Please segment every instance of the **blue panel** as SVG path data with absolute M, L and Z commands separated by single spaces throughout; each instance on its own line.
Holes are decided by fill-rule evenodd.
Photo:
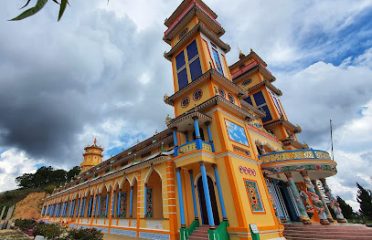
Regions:
M 226 121 L 226 125 L 228 134 L 230 139 L 236 142 L 246 145 L 248 145 L 248 141 L 244 128 L 234 123 L 227 120 Z
M 178 80 L 179 90 L 180 90 L 185 87 L 187 86 L 188 82 L 186 70 L 186 68 L 184 69 L 177 74 L 178 78 Z
M 256 93 L 253 96 L 257 106 L 259 106 L 263 104 L 266 104 L 265 98 L 264 97 L 261 91 Z
M 139 236 L 140 238 L 149 239 L 165 240 L 169 240 L 169 235 L 167 234 L 150 233 L 147 232 L 140 232 L 140 236 Z
M 266 116 L 262 119 L 264 123 L 265 122 L 272 120 L 272 117 L 269 109 L 267 105 L 260 107 L 260 110 L 264 111 L 266 114 Z
M 181 53 L 176 56 L 176 64 L 177 70 L 181 68 L 181 67 L 185 65 L 185 58 L 183 50 Z
M 197 54 L 198 56 L 197 44 L 196 46 L 196 41 L 194 40 L 191 44 L 187 46 L 187 50 L 188 60 L 189 60 L 196 56 Z
M 202 75 L 202 71 L 199 58 L 198 58 L 195 60 L 189 65 L 191 76 L 192 81 L 193 81 Z
M 218 51 L 216 49 L 212 48 L 213 54 L 214 59 L 216 64 L 217 70 L 217 71 L 223 75 L 223 70 L 219 55 Z
M 126 230 L 121 229 L 111 228 L 110 234 L 122 235 L 129 236 L 135 238 L 136 238 L 136 231 L 132 231 Z
M 251 105 L 253 105 L 252 102 L 251 98 L 249 95 L 248 97 L 243 100 L 245 101 Z

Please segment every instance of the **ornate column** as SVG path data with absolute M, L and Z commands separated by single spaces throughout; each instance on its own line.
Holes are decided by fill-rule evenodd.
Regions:
M 307 193 L 311 199 L 314 207 L 316 210 L 320 219 L 320 223 L 324 225 L 329 225 L 329 221 L 327 220 L 327 216 L 325 210 L 324 204 L 323 203 L 316 192 L 315 188 L 308 175 L 308 172 L 306 171 L 302 171 L 300 172 L 303 178 L 306 185 L 307 191 Z
M 214 142 L 213 141 L 211 129 L 210 124 L 211 126 L 210 122 L 207 122 L 206 124 L 207 128 L 208 138 L 211 145 L 212 151 L 213 152 L 215 152 Z
M 184 205 L 183 196 L 181 175 L 180 173 L 181 169 L 177 167 L 176 172 L 177 185 L 178 197 L 180 213 L 180 220 L 181 224 L 180 235 L 180 240 L 187 239 L 186 226 L 184 211 Z
M 321 200 L 323 204 L 326 215 L 329 222 L 332 223 L 334 222 L 334 220 L 328 208 L 327 204 L 323 195 L 320 191 L 320 190 L 317 184 L 316 180 L 313 180 L 312 182 L 314 186 L 316 194 L 318 195 Z
M 287 177 L 289 186 L 293 194 L 298 208 L 300 212 L 300 220 L 305 224 L 311 224 L 311 222 L 308 216 L 305 208 L 302 201 L 297 187 L 293 179 L 292 174 L 291 172 L 289 172 L 285 173 L 286 177 Z
M 214 173 L 217 187 L 219 199 L 220 200 L 221 210 L 224 222 L 225 221 L 227 221 L 227 216 L 224 201 L 222 192 L 222 188 L 221 187 L 219 175 L 217 167 L 214 163 L 213 165 Z
M 190 184 L 192 192 L 193 203 L 194 211 L 195 220 L 199 221 L 198 220 L 198 212 L 196 198 L 194 183 L 193 175 L 193 171 L 191 170 L 189 171 L 190 179 Z
M 199 150 L 203 149 L 202 148 L 202 142 L 200 134 L 199 123 L 198 119 L 197 117 L 193 117 L 194 123 L 195 136 L 196 140 L 196 148 Z
M 207 177 L 206 170 L 205 166 L 203 162 L 200 163 L 200 167 L 202 178 L 203 187 L 205 198 L 207 211 L 209 226 L 214 229 L 215 227 L 214 218 L 211 203 L 209 191 L 208 181 Z
M 331 190 L 327 184 L 326 179 L 320 179 L 321 182 L 325 191 L 325 195 L 329 198 L 330 202 L 329 206 L 331 207 L 336 216 L 337 221 L 340 223 L 347 223 L 347 221 L 344 217 L 338 203 L 336 198 L 333 195 L 331 191 Z

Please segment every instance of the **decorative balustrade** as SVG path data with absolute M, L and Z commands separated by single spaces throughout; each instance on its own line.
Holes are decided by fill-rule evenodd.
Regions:
M 282 161 L 291 160 L 304 160 L 308 159 L 317 160 L 332 160 L 328 152 L 320 150 L 308 149 L 300 149 L 296 150 L 289 150 L 277 152 L 273 152 L 266 154 L 260 155 L 259 158 L 261 160 L 265 163 Z
M 197 142 L 195 141 L 191 141 L 191 142 L 184 144 L 180 146 L 179 147 L 179 154 L 182 154 L 196 150 L 197 150 Z M 212 147 L 211 143 L 203 142 L 202 141 L 201 148 L 203 151 L 207 151 L 212 152 Z

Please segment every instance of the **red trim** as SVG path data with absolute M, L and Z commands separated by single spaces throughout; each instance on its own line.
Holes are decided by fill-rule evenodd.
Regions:
M 245 66 L 242 68 L 238 68 L 238 70 L 236 72 L 232 73 L 232 75 L 233 79 L 238 76 L 248 71 L 254 67 L 258 65 L 258 62 L 254 60 L 254 61 L 246 66 Z
M 256 132 L 262 136 L 266 137 L 276 142 L 279 142 L 279 140 L 275 137 L 261 130 L 249 125 L 247 125 L 248 128 Z
M 214 21 L 220 26 L 221 26 L 210 13 L 203 8 L 196 0 L 194 0 L 190 3 L 189 7 L 186 8 L 174 21 L 164 33 L 164 37 L 165 36 L 176 26 L 189 11 L 194 5 L 198 7 L 205 13 Z

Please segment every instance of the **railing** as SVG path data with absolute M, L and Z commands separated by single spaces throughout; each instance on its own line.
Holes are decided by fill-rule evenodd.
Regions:
M 209 239 L 228 240 L 229 240 L 229 235 L 227 231 L 228 223 L 229 222 L 225 220 L 221 222 L 217 228 L 213 230 L 211 229 L 208 230 L 208 233 Z
M 182 145 L 178 147 L 179 154 L 183 154 L 189 152 L 200 149 L 201 148 L 201 150 L 212 152 L 212 144 L 210 143 L 200 141 L 202 146 L 198 148 L 198 144 L 197 140 L 195 140 L 188 143 Z
M 266 154 L 260 155 L 259 158 L 261 160 L 265 163 L 281 161 L 292 160 L 302 160 L 306 159 L 323 160 L 332 160 L 328 152 L 320 150 L 308 149 L 300 149 L 296 150 L 288 150 L 277 152 L 273 152 Z

